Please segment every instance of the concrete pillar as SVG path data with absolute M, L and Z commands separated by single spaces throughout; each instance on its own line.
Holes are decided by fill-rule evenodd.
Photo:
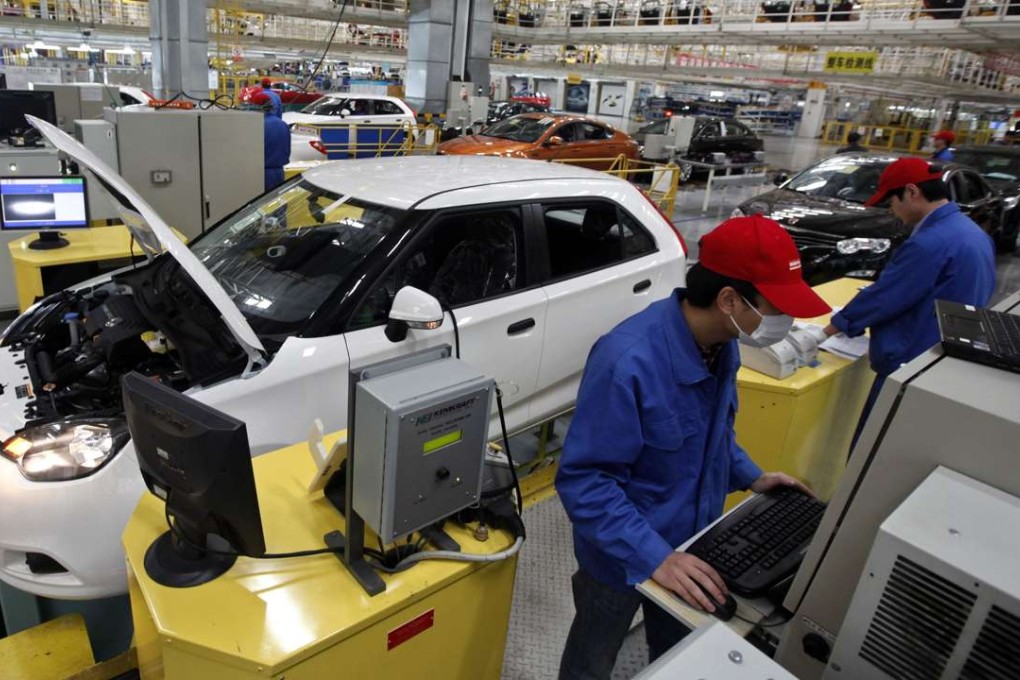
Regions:
M 826 90 L 824 84 L 813 84 L 807 91 L 801 120 L 797 130 L 797 137 L 816 138 L 821 135 L 825 119 L 825 113 L 826 105 L 825 100 Z
M 445 111 L 447 102 L 447 83 L 454 79 L 472 83 L 487 92 L 490 81 L 489 60 L 491 50 L 493 5 L 492 0 L 445 0 L 439 3 L 428 0 L 411 0 L 408 24 L 407 72 L 405 90 L 407 101 L 421 112 L 440 113 Z
M 208 42 L 206 18 L 206 0 L 149 0 L 150 34 L 152 45 L 153 88 L 156 96 L 167 98 L 179 92 L 183 92 L 193 97 L 208 98 Z

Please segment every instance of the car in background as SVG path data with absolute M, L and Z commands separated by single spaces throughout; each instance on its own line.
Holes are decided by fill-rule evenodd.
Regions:
M 364 125 L 405 125 L 412 129 L 416 124 L 416 112 L 399 98 L 384 95 L 350 94 L 325 94 L 298 112 L 285 112 L 282 117 L 291 128 L 291 162 L 303 161 L 326 160 L 326 151 L 321 142 L 317 125 L 359 124 Z
M 721 153 L 725 157 L 725 161 L 733 164 L 752 163 L 763 159 L 764 141 L 743 123 L 732 119 L 697 116 L 689 147 L 686 153 L 676 161 L 681 168 L 680 181 L 688 181 L 695 171 L 695 167 L 683 160 L 707 163 L 718 162 Z M 634 134 L 634 138 L 643 146 L 646 134 L 666 134 L 670 118 L 665 118 L 643 126 Z M 649 158 L 643 154 L 648 160 L 664 161 L 668 158 Z
M 506 426 L 511 435 L 573 408 L 589 347 L 616 324 L 682 285 L 686 258 L 678 232 L 641 191 L 622 179 L 580 168 L 502 158 L 424 156 L 364 159 L 322 164 L 258 197 L 186 246 L 130 185 L 83 146 L 53 126 L 32 119 L 51 144 L 94 174 L 96 185 L 105 189 L 148 261 L 41 299 L 9 325 L 0 343 L 0 441 L 0 580 L 29 593 L 53 598 L 90 599 L 124 593 L 127 587 L 120 535 L 145 488 L 125 426 L 119 378 L 132 370 L 245 421 L 253 456 L 304 440 L 316 417 L 332 432 L 347 426 L 349 369 L 443 344 L 458 346 L 462 359 L 495 380 L 503 392 Z M 489 437 L 500 433 L 500 414 L 491 413 Z
M 283 106 L 286 107 L 305 106 L 314 102 L 323 97 L 323 93 L 317 92 L 309 92 L 294 83 L 283 81 L 275 81 L 270 84 L 270 88 L 280 96 Z
M 629 135 L 595 119 L 577 115 L 529 113 L 512 117 L 494 124 L 480 134 L 463 136 L 441 143 L 438 149 L 439 155 L 469 155 L 498 156 L 539 160 L 561 160 L 595 169 L 604 170 L 611 166 L 615 158 L 621 155 L 631 159 L 638 158 L 638 144 Z
M 865 206 L 864 202 L 876 192 L 881 172 L 899 157 L 889 154 L 867 153 L 847 153 L 824 159 L 791 178 L 777 176 L 780 187 L 742 203 L 734 212 L 744 215 L 762 214 L 777 221 L 791 234 L 801 254 L 804 279 L 813 285 L 845 276 L 875 279 L 895 251 L 912 232 L 886 208 Z M 944 164 L 942 181 L 947 182 L 951 199 L 958 203 L 963 211 L 996 240 L 1004 225 L 1005 201 L 975 170 L 956 164 Z
M 995 144 L 987 145 L 960 146 L 954 148 L 954 162 L 976 169 L 990 186 L 1002 195 L 1007 213 L 1004 228 L 997 239 L 997 246 L 1001 252 L 1014 252 L 1020 249 L 1020 146 Z
M 490 125 L 504 119 L 525 113 L 550 113 L 550 107 L 545 104 L 515 101 L 490 101 L 488 105 L 488 112 L 486 123 Z

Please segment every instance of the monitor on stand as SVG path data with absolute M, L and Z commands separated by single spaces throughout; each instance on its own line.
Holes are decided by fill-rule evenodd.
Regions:
M 53 91 L 15 90 L 0 90 L 0 139 L 6 140 L 11 146 L 34 146 L 42 138 L 35 129 L 29 125 L 25 117 L 27 113 L 52 124 L 57 125 L 55 97 Z
M 165 501 L 170 528 L 150 545 L 144 559 L 145 572 L 156 582 L 169 587 L 190 587 L 210 581 L 227 571 L 240 555 L 260 557 L 266 553 L 246 427 L 243 422 L 197 401 L 136 372 L 125 375 L 121 382 L 126 417 L 143 479 L 150 492 Z
M 29 248 L 43 250 L 65 247 L 70 243 L 61 237 L 60 230 L 89 228 L 90 224 L 85 177 L 79 176 L 51 176 L 47 177 L 0 177 L 0 229 L 7 231 L 39 231 L 39 238 L 29 244 Z

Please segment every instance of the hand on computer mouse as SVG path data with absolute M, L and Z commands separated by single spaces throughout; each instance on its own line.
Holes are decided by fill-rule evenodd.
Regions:
M 684 552 L 673 552 L 662 562 L 652 575 L 653 580 L 685 601 L 691 607 L 712 613 L 726 602 L 728 594 L 725 584 L 717 572 L 709 565 L 695 556 Z
M 721 621 L 728 621 L 735 615 L 737 607 L 736 601 L 731 593 L 726 593 L 723 603 L 715 603 L 714 611 L 710 612 Z M 706 594 L 704 588 L 698 584 Z

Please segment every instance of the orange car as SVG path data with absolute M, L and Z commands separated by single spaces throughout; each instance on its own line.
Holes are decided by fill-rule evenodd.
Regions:
M 438 154 L 499 156 L 541 160 L 563 160 L 594 169 L 607 169 L 620 153 L 633 160 L 639 157 L 638 143 L 628 135 L 594 119 L 581 116 L 537 113 L 519 115 L 500 121 L 485 129 L 482 134 L 458 137 L 440 144 Z

